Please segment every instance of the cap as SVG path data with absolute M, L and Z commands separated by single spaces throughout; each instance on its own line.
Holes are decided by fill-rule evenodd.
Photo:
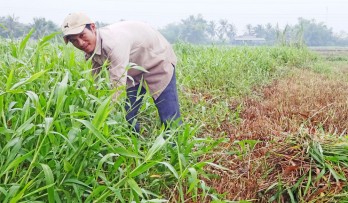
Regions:
M 77 13 L 71 13 L 65 18 L 63 23 L 61 27 L 62 31 L 63 31 L 64 39 L 66 43 L 68 42 L 65 36 L 77 34 L 81 33 L 84 29 L 86 24 L 89 24 L 94 23 L 86 14 L 79 12 L 75 12 Z

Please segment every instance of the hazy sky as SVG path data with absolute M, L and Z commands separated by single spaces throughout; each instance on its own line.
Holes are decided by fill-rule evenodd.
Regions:
M 316 19 L 317 22 L 322 22 L 333 28 L 333 31 L 338 33 L 343 30 L 348 33 L 348 0 L 0 0 L 0 16 L 13 15 L 19 17 L 19 21 L 25 23 L 31 23 L 34 17 L 44 17 L 60 25 L 67 14 L 71 12 L 82 11 L 88 14 L 93 20 L 108 23 L 119 21 L 120 19 L 131 20 L 139 20 L 147 22 L 159 28 L 173 22 L 179 22 L 190 15 L 202 14 L 204 19 L 216 21 L 220 19 L 225 19 L 236 26 L 240 33 L 245 31 L 245 25 L 250 24 L 254 25 L 270 23 L 274 25 L 278 24 L 282 27 L 287 24 L 294 25 L 299 17 L 307 19 Z

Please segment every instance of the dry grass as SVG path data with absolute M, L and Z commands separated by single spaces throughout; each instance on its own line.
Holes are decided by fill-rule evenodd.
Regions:
M 332 134 L 336 135 L 345 134 L 348 128 L 348 84 L 327 77 L 319 74 L 304 70 L 297 70 L 287 78 L 277 81 L 267 87 L 256 90 L 253 97 L 245 99 L 243 103 L 243 110 L 240 115 L 241 120 L 239 124 L 232 123 L 227 118 L 217 131 L 226 133 L 231 137 L 231 142 L 222 147 L 224 149 L 221 154 L 213 157 L 217 163 L 221 164 L 230 169 L 230 172 L 220 171 L 212 171 L 222 178 L 209 181 L 209 185 L 213 187 L 220 193 L 225 193 L 227 199 L 232 200 L 250 199 L 259 202 L 266 202 L 272 194 L 272 190 L 265 191 L 280 180 L 291 185 L 295 184 L 299 179 L 311 169 L 315 173 L 319 173 L 318 169 L 310 165 L 310 161 L 305 158 L 305 149 L 300 146 L 292 146 L 288 140 L 292 136 L 310 135 L 314 137 L 320 133 Z M 325 191 L 333 193 L 341 191 L 342 187 L 340 183 L 333 182 L 329 189 L 319 181 L 315 191 L 310 189 L 305 199 L 309 201 Z M 251 149 L 249 145 L 238 145 L 238 140 L 258 140 L 259 142 Z M 284 195 L 281 200 L 286 201 L 288 197 Z M 235 105 L 231 105 L 232 110 Z
M 262 95 L 258 98 L 253 98 L 247 99 L 244 103 L 244 110 L 241 115 L 242 121 L 241 125 L 237 126 L 232 126 L 231 131 L 231 136 L 236 136 L 245 134 L 251 138 L 255 137 L 259 138 L 265 135 L 270 135 L 290 134 L 298 132 L 299 128 L 303 125 L 313 133 L 316 128 L 321 127 L 328 133 L 334 133 L 338 134 L 343 133 L 348 129 L 348 123 L 346 122 L 348 117 L 348 84 L 341 82 L 328 79 L 324 76 L 306 71 L 299 71 L 290 77 L 284 80 L 278 81 L 267 87 L 262 90 Z

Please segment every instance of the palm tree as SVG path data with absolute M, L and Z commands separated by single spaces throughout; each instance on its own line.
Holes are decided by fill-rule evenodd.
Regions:
M 223 19 L 222 18 L 219 22 L 218 32 L 218 36 L 221 42 L 226 42 L 226 40 L 230 40 L 228 41 L 232 42 L 236 34 L 236 29 L 234 25 L 230 24 L 227 20 Z

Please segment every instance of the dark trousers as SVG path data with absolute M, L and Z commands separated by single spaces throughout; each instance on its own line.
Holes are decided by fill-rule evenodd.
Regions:
M 179 104 L 177 90 L 176 85 L 176 81 L 175 70 L 172 77 L 172 78 L 169 84 L 155 101 L 155 102 L 161 121 L 167 128 L 170 123 L 174 121 L 181 125 Z M 138 122 L 133 123 L 137 115 L 140 105 L 141 107 L 143 97 L 146 92 L 146 90 L 143 86 L 137 85 L 127 89 L 127 93 L 128 101 L 125 107 L 127 113 L 126 118 L 129 123 L 133 126 L 134 124 L 134 129 L 137 133 L 140 130 Z

